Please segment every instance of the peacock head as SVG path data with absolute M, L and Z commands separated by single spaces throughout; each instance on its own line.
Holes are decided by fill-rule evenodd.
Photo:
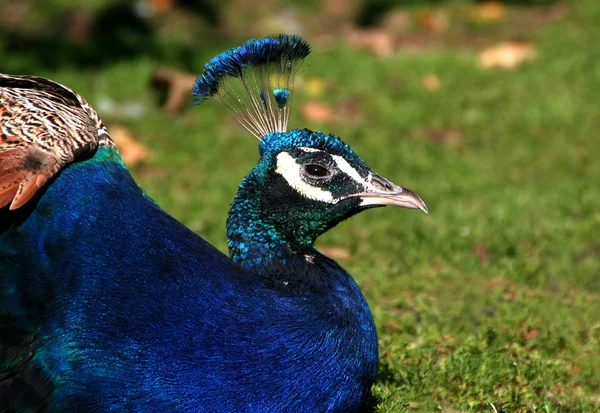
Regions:
M 420 209 L 427 213 L 427 209 L 423 201 L 413 192 L 394 184 L 371 170 L 368 166 L 351 148 L 335 135 L 329 135 L 304 129 L 285 132 L 275 132 L 266 136 L 260 144 L 260 161 L 245 181 L 252 181 L 255 193 L 260 193 L 263 200 L 261 207 L 264 216 L 280 231 L 296 237 L 301 243 L 312 243 L 316 237 L 338 223 L 357 213 L 369 208 L 388 205 Z
M 303 129 L 286 130 L 294 80 L 303 59 L 311 50 L 299 36 L 281 35 L 275 37 L 250 40 L 240 47 L 228 50 L 212 59 L 205 67 L 205 71 L 197 80 L 193 90 L 194 102 L 200 102 L 210 97 L 220 103 L 236 120 L 261 141 L 259 146 L 260 160 L 254 169 L 244 180 L 233 204 L 229 222 L 230 238 L 236 231 L 248 233 L 253 229 L 231 221 L 233 217 L 255 213 L 251 225 L 267 226 L 281 238 L 301 246 L 311 246 L 316 237 L 343 220 L 368 208 L 389 205 L 420 209 L 427 214 L 427 206 L 416 194 L 393 183 L 372 171 L 362 159 L 337 136 Z

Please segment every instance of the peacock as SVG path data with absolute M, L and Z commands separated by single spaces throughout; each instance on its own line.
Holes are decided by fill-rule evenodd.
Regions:
M 297 35 L 282 35 L 250 40 L 211 59 L 191 90 L 194 104 L 210 99 L 219 103 L 259 141 L 259 160 L 240 186 L 231 205 L 226 226 L 229 258 L 168 214 L 135 183 L 122 160 L 108 131 L 92 107 L 71 89 L 41 77 L 0 75 L 0 412 L 358 412 L 365 404 L 378 367 L 378 341 L 374 320 L 365 298 L 348 271 L 313 247 L 316 238 L 345 219 L 369 208 L 391 205 L 428 211 L 420 197 L 372 171 L 348 145 L 335 135 L 287 127 L 294 82 L 311 47 Z

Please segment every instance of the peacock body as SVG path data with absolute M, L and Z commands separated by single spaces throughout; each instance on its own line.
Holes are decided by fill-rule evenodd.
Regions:
M 372 172 L 362 159 L 337 137 L 303 129 L 286 130 L 295 64 L 309 53 L 308 45 L 294 35 L 252 40 L 211 60 L 193 90 L 196 101 L 213 96 L 259 139 L 260 160 L 241 185 L 231 207 L 227 226 L 229 258 L 167 214 L 135 184 L 96 113 L 83 99 L 68 88 L 38 77 L 0 76 L 0 129 L 3 137 L 0 146 L 0 213 L 0 411 L 5 412 L 193 412 L 356 412 L 364 405 L 377 370 L 378 344 L 372 314 L 355 281 L 342 267 L 313 248 L 316 237 L 341 221 L 365 209 L 386 204 L 427 209 L 419 197 Z

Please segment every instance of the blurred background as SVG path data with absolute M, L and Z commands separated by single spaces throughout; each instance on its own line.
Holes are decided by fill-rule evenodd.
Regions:
M 380 333 L 380 371 L 369 409 L 375 412 L 433 411 L 522 412 L 587 412 L 600 410 L 600 3 L 596 0 L 523 0 L 501 1 L 451 0 L 137 0 L 0 0 L 0 72 L 46 76 L 81 93 L 99 111 L 136 180 L 163 208 L 225 252 L 224 228 L 228 207 L 241 180 L 257 161 L 257 142 L 212 101 L 190 108 L 190 87 L 210 57 L 249 38 L 284 32 L 302 35 L 314 48 L 296 84 L 290 126 L 335 133 L 347 142 L 374 170 L 419 194 L 429 206 L 430 215 L 389 208 L 367 211 L 320 238 L 317 248 L 339 261 L 358 281 L 373 311 Z

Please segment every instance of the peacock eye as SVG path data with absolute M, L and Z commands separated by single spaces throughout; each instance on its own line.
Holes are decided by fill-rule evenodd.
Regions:
M 326 168 L 316 164 L 309 164 L 304 166 L 305 171 L 308 176 L 315 178 L 321 178 L 328 177 L 330 174 L 329 170 Z

